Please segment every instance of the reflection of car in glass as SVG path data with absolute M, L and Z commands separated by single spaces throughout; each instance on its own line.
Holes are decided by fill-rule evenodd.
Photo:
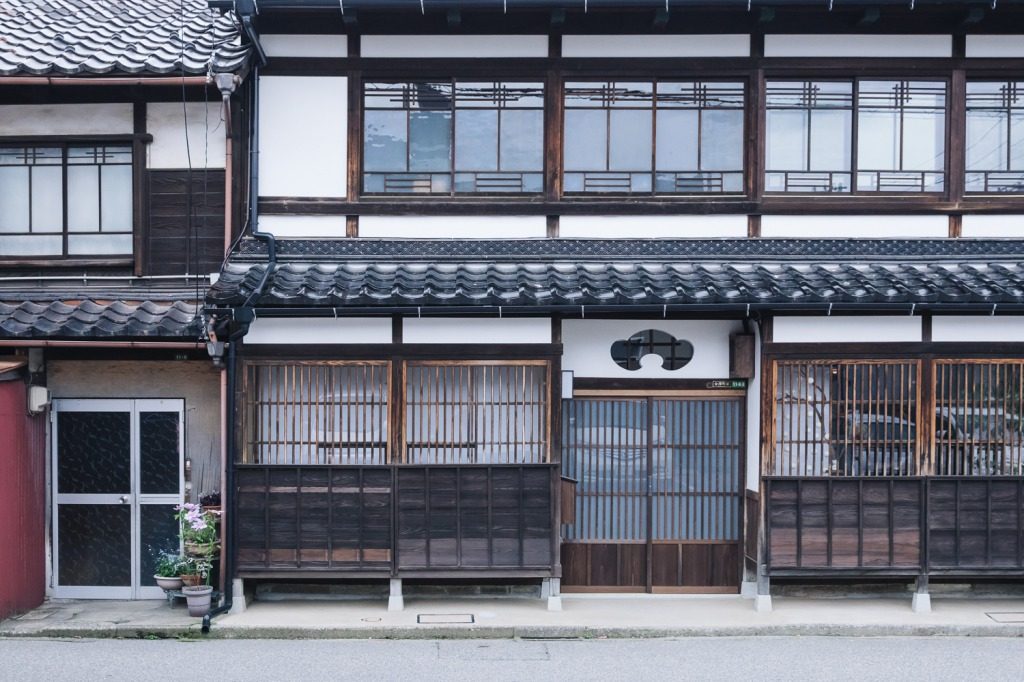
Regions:
M 936 426 L 935 433 L 937 474 L 964 474 L 985 475 L 1020 474 L 1024 452 L 1024 422 L 1019 415 L 1010 415 L 1000 408 L 942 407 L 936 409 Z
M 834 473 L 853 476 L 886 476 L 914 474 L 914 451 L 916 440 L 916 426 L 913 422 L 894 416 L 857 412 L 851 412 L 840 427 L 834 452 L 836 456 L 833 461 Z

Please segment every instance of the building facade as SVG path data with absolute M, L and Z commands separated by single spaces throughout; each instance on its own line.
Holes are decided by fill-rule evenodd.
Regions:
M 1014 3 L 844 4 L 644 1 L 222 2 L 194 9 L 224 33 L 203 64 L 160 65 L 149 78 L 175 70 L 178 88 L 125 87 L 96 118 L 113 126 L 115 101 L 132 103 L 128 174 L 138 189 L 131 235 L 111 263 L 74 253 L 76 192 L 67 192 L 61 255 L 39 251 L 35 190 L 6 180 L 9 193 L 28 192 L 28 227 L 4 229 L 8 344 L 42 347 L 56 421 L 51 421 L 51 591 L 70 595 L 61 579 L 59 533 L 63 496 L 59 474 L 80 439 L 61 440 L 61 415 L 105 435 L 117 422 L 142 435 L 149 414 L 177 415 L 181 499 L 186 459 L 197 493 L 219 491 L 225 511 L 223 573 L 241 604 L 244 582 L 389 579 L 397 608 L 404 580 L 539 580 L 554 609 L 560 592 L 748 592 L 767 608 L 772 580 L 914 580 L 924 609 L 929 580 L 1019 579 L 1024 573 L 1024 34 L 1024 8 Z M 24 125 L 65 130 L 43 119 L 40 101 L 78 107 L 97 95 L 52 80 L 8 89 Z M 34 179 L 51 143 L 14 128 L 0 140 Z M 83 315 L 143 318 L 149 326 L 51 325 L 59 303 Z M 78 144 L 97 139 L 76 128 L 56 144 L 69 188 Z M 85 300 L 69 271 L 129 278 Z M 171 504 L 171 492 L 145 493 L 141 478 L 128 525 L 140 527 L 146 505 Z M 135 346 L 114 352 L 82 345 L 103 335 Z M 165 305 L 165 326 L 144 305 Z M 204 131 L 179 119 L 193 111 Z

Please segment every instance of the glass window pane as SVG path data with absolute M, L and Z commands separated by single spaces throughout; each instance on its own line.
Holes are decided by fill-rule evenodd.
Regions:
M 71 233 L 68 238 L 68 255 L 132 255 L 132 234 L 108 234 L 104 233 L 88 234 L 79 234 Z
M 400 111 L 383 111 L 369 110 L 364 113 L 365 126 L 364 143 L 364 168 L 368 171 L 406 171 L 407 151 L 407 113 Z
M 944 115 L 926 111 L 906 110 L 903 115 L 903 170 L 944 170 L 944 144 L 945 126 Z
M 91 232 L 99 230 L 99 181 L 98 166 L 76 166 L 72 165 L 67 168 L 68 222 L 68 230 L 72 232 Z
M 768 170 L 807 170 L 807 137 L 808 111 L 793 109 L 767 111 L 767 135 L 766 144 L 767 166 Z
M 130 586 L 132 582 L 131 572 L 132 560 L 132 509 L 130 505 L 92 504 L 59 504 L 57 515 L 58 541 L 57 545 L 58 583 L 62 586 Z
M 600 110 L 566 110 L 565 115 L 565 139 L 564 162 L 566 170 L 606 170 L 607 136 L 607 113 Z
M 500 140 L 501 150 L 501 169 L 509 171 L 543 170 L 543 110 L 502 111 Z
M 610 143 L 609 170 L 650 170 L 652 162 L 652 112 L 647 110 L 611 110 L 610 115 Z
M 704 110 L 701 125 L 702 170 L 740 170 L 743 166 L 743 110 Z
M 498 110 L 475 109 L 456 112 L 456 171 L 495 171 L 498 167 Z
M 61 233 L 63 229 L 63 175 L 61 166 L 44 165 L 32 167 L 32 232 L 37 233 Z
M 1006 162 L 1006 146 L 1008 142 L 1007 135 L 1009 131 L 1007 111 L 991 110 L 968 111 L 967 120 L 966 161 L 968 170 L 1005 170 Z
M 865 170 L 898 170 L 899 138 L 899 115 L 897 111 L 879 110 L 862 110 L 858 114 L 858 168 Z
M 61 235 L 4 235 L 0 240 L 0 256 L 58 256 L 62 254 L 63 248 L 63 240 Z
M 698 126 L 699 114 L 696 110 L 671 109 L 657 111 L 656 168 L 661 171 L 692 171 L 698 169 Z
M 58 492 L 80 494 L 124 494 L 132 492 L 131 474 L 130 413 L 126 412 L 58 412 L 57 417 L 57 454 Z
M 139 510 L 139 529 L 141 546 L 140 567 L 140 584 L 144 586 L 152 586 L 156 584 L 154 577 L 156 561 L 161 553 L 178 553 L 180 549 L 178 521 L 174 517 L 174 505 L 154 504 L 141 504 Z
M 178 494 L 180 487 L 180 453 L 179 412 L 140 412 L 139 417 L 140 482 L 141 494 Z
M 11 167 L 0 167 L 0 233 L 16 233 L 29 231 L 30 202 L 29 197 L 29 167 Z
M 1010 150 L 1009 169 L 1016 171 L 1024 170 L 1024 108 L 1017 110 L 1012 113 L 1010 119 Z
M 451 111 L 414 111 L 409 113 L 409 169 L 415 171 L 443 171 L 450 170 L 452 150 L 451 131 Z
M 101 213 L 101 223 L 103 231 L 132 231 L 133 222 L 132 183 L 132 165 L 107 165 L 101 167 L 101 182 L 102 190 Z
M 827 171 L 848 170 L 851 166 L 852 126 L 852 112 L 840 110 L 816 110 L 811 115 L 811 132 L 810 171 Z

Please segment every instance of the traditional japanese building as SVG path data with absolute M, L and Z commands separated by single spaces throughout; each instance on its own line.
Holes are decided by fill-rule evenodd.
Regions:
M 1024 564 L 1024 4 L 1015 2 L 784 2 L 715 0 L 212 0 L 185 4 L 203 21 L 183 60 L 174 11 L 148 8 L 170 32 L 147 67 L 130 51 L 109 67 L 69 66 L 36 42 L 16 61 L 0 48 L 5 90 L 2 146 L 14 148 L 0 175 L 0 203 L 20 196 L 21 214 L 0 207 L 4 344 L 44 346 L 35 377 L 61 399 L 120 399 L 120 407 L 63 401 L 52 407 L 50 548 L 59 561 L 63 462 L 81 461 L 59 420 L 105 435 L 111 412 L 183 414 L 179 451 L 223 493 L 224 577 L 234 581 L 236 606 L 254 583 L 391 581 L 392 607 L 400 608 L 403 581 L 538 581 L 555 609 L 561 592 L 744 592 L 769 609 L 771 581 L 917 581 L 915 607 L 926 610 L 928 580 L 1021 579 Z M 79 144 L 115 144 L 114 132 L 76 129 L 89 119 L 111 125 L 122 106 L 134 210 L 115 254 L 76 253 L 78 211 L 109 200 L 85 204 L 72 184 Z M 65 182 L 61 232 L 37 216 L 35 174 L 49 172 L 50 144 Z M 131 73 L 135 83 L 85 91 L 66 83 L 76 69 Z M 43 125 L 42 112 L 92 102 L 101 91 L 106 113 Z M 118 351 L 60 347 L 103 337 L 135 344 Z M 127 372 L 145 372 L 140 385 L 110 380 L 109 352 Z M 186 131 L 191 145 L 159 149 Z M 55 567 L 53 593 L 68 593 Z

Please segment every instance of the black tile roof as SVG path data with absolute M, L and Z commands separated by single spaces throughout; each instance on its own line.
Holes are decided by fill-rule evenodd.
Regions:
M 67 75 L 128 73 L 143 74 L 230 72 L 243 67 L 250 49 L 242 44 L 239 27 L 233 13 L 220 14 L 208 8 L 206 0 L 0 0 L 0 75 Z
M 496 306 L 533 309 L 585 306 L 788 306 L 796 304 L 883 305 L 1024 305 L 1024 241 L 1002 240 L 538 240 L 508 241 L 280 240 L 278 264 L 261 295 L 251 303 L 259 307 L 299 308 L 304 307 L 362 308 Z M 219 306 L 244 305 L 265 272 L 264 246 L 244 241 L 208 293 L 207 302 Z
M 195 304 L 183 301 L 135 301 L 119 300 L 101 301 L 86 299 L 82 300 L 52 300 L 44 301 L 0 302 L 0 338 L 27 339 L 80 339 L 84 338 L 135 339 L 198 340 L 202 329 Z

